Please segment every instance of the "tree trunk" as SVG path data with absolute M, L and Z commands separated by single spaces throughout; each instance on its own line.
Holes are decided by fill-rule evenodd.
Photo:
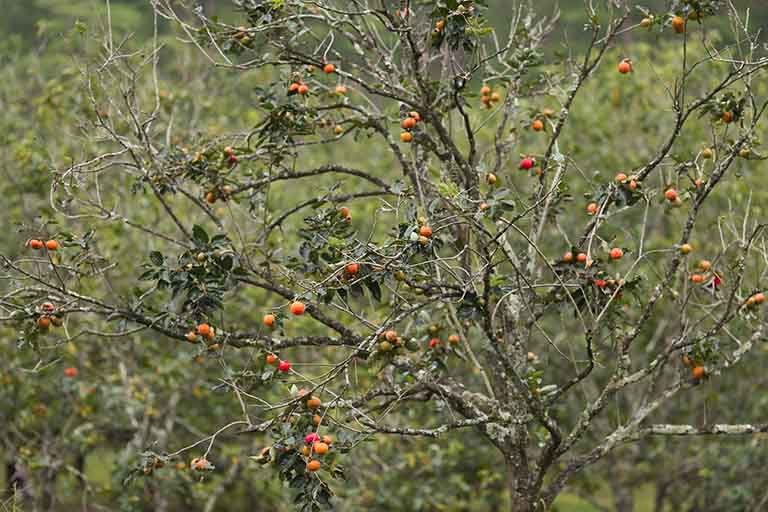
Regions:
M 56 485 L 58 473 L 57 469 L 50 467 L 46 467 L 41 472 L 42 478 L 39 503 L 40 504 L 39 509 L 43 511 L 54 511 L 56 508 Z
M 86 456 L 84 452 L 80 451 L 76 454 L 75 464 L 75 468 L 77 471 L 77 478 L 78 486 L 81 491 L 85 491 L 87 484 L 85 473 L 85 468 Z
M 20 498 L 26 498 L 30 497 L 30 490 L 28 484 L 27 471 L 22 465 L 12 460 L 7 462 L 6 463 L 6 483 L 8 490 L 8 495 Z
M 625 512 L 632 512 L 635 508 L 635 501 L 632 489 L 624 485 L 619 481 L 611 479 L 611 484 L 615 510 Z
M 527 479 L 528 481 L 527 472 L 521 466 L 520 462 L 513 457 L 506 457 L 507 477 L 507 486 L 510 496 L 510 512 L 531 512 L 531 498 L 528 491 Z

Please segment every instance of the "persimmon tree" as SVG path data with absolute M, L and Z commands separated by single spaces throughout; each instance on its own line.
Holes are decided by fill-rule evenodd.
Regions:
M 216 361 L 203 376 L 218 393 L 216 413 L 193 427 L 175 417 L 182 397 L 173 392 L 160 401 L 144 426 L 131 411 L 128 433 L 104 423 L 103 429 L 130 438 L 127 450 L 142 457 L 125 468 L 125 482 L 151 477 L 162 466 L 180 463 L 202 480 L 218 473 L 218 443 L 234 433 L 257 464 L 289 484 L 302 511 L 328 506 L 349 459 L 378 436 L 444 437 L 468 429 L 502 456 L 512 511 L 546 510 L 579 472 L 630 443 L 640 446 L 659 436 L 740 436 L 765 432 L 767 424 L 727 419 L 701 424 L 666 407 L 710 381 L 726 380 L 765 337 L 763 309 L 766 259 L 764 227 L 745 205 L 724 205 L 718 194 L 747 165 L 760 163 L 759 133 L 768 93 L 759 84 L 768 62 L 747 18 L 727 1 L 676 0 L 664 12 L 651 12 L 622 1 L 585 3 L 586 46 L 549 60 L 544 47 L 558 20 L 513 1 L 513 21 L 506 34 L 496 33 L 484 1 L 244 0 L 235 2 L 242 23 L 226 22 L 166 0 L 152 0 L 157 23 L 171 21 L 184 41 L 199 50 L 222 80 L 247 80 L 254 94 L 231 107 L 258 111 L 247 130 L 210 132 L 177 124 L 172 91 L 164 90 L 157 70 L 164 51 L 157 37 L 147 51 L 128 50 L 128 43 L 108 34 L 100 61 L 83 68 L 83 97 L 91 112 L 81 128 L 88 145 L 73 163 L 54 167 L 49 201 L 57 224 L 29 220 L 25 252 L 1 258 L 9 285 L 2 302 L 3 321 L 16 327 L 20 347 L 69 349 L 88 343 L 88 356 L 65 368 L 48 355 L 43 366 L 59 368 L 68 393 L 94 393 L 71 385 L 110 340 L 130 338 L 162 354 L 181 352 L 170 364 L 175 372 L 195 358 Z M 588 84 L 606 66 L 628 87 L 638 74 L 653 72 L 629 54 L 609 59 L 628 34 L 669 39 L 679 47 L 676 78 L 655 101 L 666 121 L 649 155 L 633 155 L 619 132 L 595 146 L 624 155 L 619 168 L 585 168 L 572 142 L 591 120 L 570 117 Z M 705 127 L 710 137 L 694 155 L 680 149 L 692 125 Z M 104 248 L 98 233 L 116 228 L 139 235 L 128 244 Z M 728 18 L 733 42 L 710 37 L 708 23 Z M 109 396 L 106 419 L 125 415 L 119 395 Z M 226 466 L 229 479 L 256 478 L 239 462 Z M 152 382 L 135 382 L 123 371 L 122 385 L 150 395 Z M 196 434 L 196 442 L 179 446 L 174 434 L 182 429 Z M 113 283 L 134 281 L 133 295 L 115 294 Z M 347 159 L 344 150 L 362 146 L 366 160 Z M 657 229 L 676 241 L 660 246 Z M 154 506 L 163 507 L 163 488 L 158 488 Z M 130 366 L 113 352 L 110 363 Z

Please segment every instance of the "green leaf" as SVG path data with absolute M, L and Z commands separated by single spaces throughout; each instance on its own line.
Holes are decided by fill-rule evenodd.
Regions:
M 378 282 L 371 280 L 366 280 L 365 283 L 367 287 L 370 291 L 374 299 L 379 303 L 382 299 L 382 294 L 380 286 Z
M 162 266 L 164 261 L 164 257 L 160 252 L 156 251 L 152 251 L 149 255 L 150 260 L 153 265 L 158 266 Z
M 197 224 L 193 226 L 192 232 L 193 238 L 198 244 L 203 245 L 207 245 L 209 241 L 209 237 L 205 230 Z

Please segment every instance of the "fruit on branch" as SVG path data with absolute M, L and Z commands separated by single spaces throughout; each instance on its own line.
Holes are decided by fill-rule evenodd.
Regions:
M 733 113 L 730 111 L 726 111 L 721 114 L 721 119 L 725 124 L 729 124 L 733 121 L 734 117 Z
M 300 86 L 299 84 L 298 90 L 297 90 L 300 95 L 304 95 L 308 94 L 309 90 L 309 87 L 305 84 L 301 84 Z
M 266 358 L 265 359 L 267 364 L 270 365 L 274 365 L 278 363 L 278 357 L 274 354 L 267 354 Z
M 306 402 L 307 407 L 312 410 L 317 409 L 321 406 L 321 399 L 317 397 L 313 396 Z
M 292 93 L 297 93 L 299 89 L 300 85 L 299 83 L 295 82 L 294 82 L 290 84 L 289 88 L 289 92 Z
M 627 180 L 628 178 L 626 174 L 624 173 L 619 173 L 615 176 L 614 180 L 618 183 L 621 183 Z
M 765 302 L 765 295 L 763 292 L 759 292 L 753 296 L 754 300 L 756 304 L 761 304 Z
M 702 366 L 696 366 L 692 368 L 692 375 L 694 379 L 699 380 L 703 378 L 705 376 L 706 372 L 704 367 Z
M 338 209 L 340 216 L 348 221 L 351 220 L 351 211 L 349 207 L 343 206 Z
M 673 17 L 671 22 L 672 26 L 677 33 L 684 33 L 685 31 L 685 23 L 686 25 L 684 18 L 680 17 L 682 16 L 675 16 Z
M 543 121 L 539 119 L 535 119 L 531 124 L 531 127 L 533 131 L 539 132 L 543 130 L 544 129 L 544 125 Z
M 231 146 L 227 146 L 223 149 L 223 153 L 227 156 L 231 156 L 234 155 L 234 150 Z
M 577 257 L 576 258 L 579 263 L 586 263 L 587 261 L 587 254 L 585 253 L 578 253 Z
M 489 86 L 485 85 L 483 86 L 482 86 L 480 90 L 480 94 L 483 96 L 490 96 L 491 92 L 491 88 Z
M 213 330 L 209 324 L 207 323 L 202 323 L 198 324 L 196 329 L 197 333 L 203 336 L 207 336 L 210 335 Z
M 746 147 L 742 147 L 739 152 L 739 156 L 746 159 L 750 157 L 751 152 L 750 148 Z
M 695 284 L 701 284 L 704 280 L 704 276 L 700 274 L 696 273 L 695 273 L 690 276 L 690 280 Z
M 678 195 L 677 191 L 673 188 L 669 188 L 665 193 L 665 197 L 668 201 L 673 202 L 677 200 L 678 199 Z
M 202 471 L 208 469 L 209 463 L 207 459 L 203 458 L 193 458 L 190 463 L 190 468 L 196 471 Z
M 305 304 L 299 301 L 294 301 L 290 306 L 290 310 L 293 315 L 298 316 L 303 315 L 305 311 Z
M 55 240 L 49 240 L 45 242 L 46 249 L 49 251 L 57 251 L 59 247 L 59 243 Z
M 563 256 L 563 261 L 567 263 L 572 263 L 574 260 L 574 256 L 572 252 L 568 251 Z
M 290 362 L 283 360 L 281 360 L 278 365 L 278 370 L 281 372 L 287 372 L 290 370 L 291 366 Z
M 410 117 L 406 117 L 408 118 L 403 119 L 401 123 L 401 127 L 406 130 L 410 130 L 414 128 L 416 126 L 417 122 L 414 118 Z
M 343 134 L 344 130 L 342 126 L 338 125 L 337 124 L 334 128 L 334 132 L 336 135 L 340 135 Z
M 534 167 L 535 162 L 534 158 L 526 157 L 521 160 L 519 167 L 523 170 L 529 170 Z
M 315 426 L 319 426 L 321 424 L 322 420 L 322 418 L 319 414 L 315 414 L 312 418 L 312 422 Z
M 680 252 L 685 255 L 689 254 L 693 249 L 692 245 L 688 243 L 685 243 L 680 246 Z
M 712 149 L 707 147 L 703 149 L 701 154 L 702 158 L 707 159 L 711 159 L 714 155 L 714 153 Z
M 49 328 L 51 323 L 50 317 L 46 316 L 39 316 L 37 320 L 37 324 L 39 328 L 44 329 L 44 330 Z
M 628 184 L 627 186 L 629 190 L 633 191 L 637 189 L 638 185 L 637 181 L 635 179 L 631 179 Z
M 214 204 L 216 202 L 217 198 L 215 192 L 211 191 L 210 191 L 206 193 L 205 198 L 206 202 L 210 204 Z
M 395 330 L 388 330 L 384 332 L 382 336 L 386 341 L 391 342 L 395 342 L 398 336 Z
M 326 454 L 329 450 L 329 445 L 321 441 L 314 443 L 312 449 L 313 452 L 318 455 L 322 455 Z
M 429 347 L 432 348 L 433 348 L 437 347 L 440 343 L 441 340 L 438 338 L 432 338 L 429 343 Z
M 185 336 L 186 340 L 191 343 L 196 343 L 198 340 L 197 334 L 194 332 L 189 331 Z
M 345 270 L 346 273 L 352 276 L 356 275 L 359 271 L 359 264 L 353 262 L 346 265 Z
M 498 180 L 497 176 L 493 173 L 488 173 L 486 176 L 486 180 L 488 184 L 492 186 L 496 184 Z
M 307 464 L 306 469 L 311 472 L 315 472 L 319 470 L 321 468 L 321 464 L 320 461 L 316 460 L 310 460 Z
M 312 444 L 316 442 L 321 440 L 320 436 L 315 432 L 311 432 L 305 436 L 305 443 L 308 444 Z
M 43 302 L 40 306 L 40 310 L 47 312 L 52 312 L 56 309 L 55 308 L 54 304 L 50 302 Z
M 427 225 L 422 225 L 419 230 L 419 234 L 420 236 L 428 238 L 432 236 L 433 232 L 431 228 Z
M 607 286 L 607 282 L 603 279 L 596 279 L 595 281 L 595 285 L 599 288 L 604 288 Z
M 335 87 L 335 93 L 338 95 L 346 95 L 348 91 L 346 86 L 342 84 L 340 84 Z
M 36 239 L 33 239 L 28 242 L 28 244 L 31 249 L 38 250 L 43 248 L 44 247 L 44 243 L 40 240 Z
M 652 25 L 652 19 L 648 17 L 644 18 L 643 18 L 640 23 L 640 26 L 644 28 L 650 28 Z
M 274 326 L 276 319 L 275 315 L 271 314 L 266 314 L 265 316 L 264 314 L 262 321 L 263 325 L 270 328 Z
M 452 334 L 448 336 L 448 342 L 451 344 L 455 345 L 459 343 L 460 341 L 460 336 L 456 334 Z
M 627 74 L 633 71 L 631 60 L 627 58 L 624 58 L 618 65 L 618 69 L 619 73 L 623 74 Z
M 599 208 L 597 203 L 593 202 L 587 205 L 586 210 L 589 215 L 595 215 L 598 211 Z
M 501 94 L 498 92 L 493 92 L 491 95 L 490 100 L 491 98 L 491 102 L 496 103 L 500 101 L 501 99 Z
M 693 362 L 691 358 L 687 355 L 683 355 L 681 360 L 682 360 L 683 365 L 687 367 L 691 367 L 693 364 Z
M 410 132 L 403 132 L 400 134 L 400 138 L 401 142 L 406 143 L 410 143 L 413 139 L 413 134 Z
M 708 260 L 700 260 L 698 264 L 698 268 L 701 270 L 705 272 L 710 270 L 712 265 L 710 261 Z
M 326 74 L 332 74 L 334 73 L 336 69 L 334 64 L 330 63 L 328 63 L 324 65 L 323 70 Z
M 612 248 L 609 254 L 611 259 L 616 260 L 618 260 L 622 258 L 623 254 L 623 250 L 620 248 Z
M 79 372 L 77 368 L 75 367 L 68 367 L 64 369 L 64 375 L 69 378 L 73 378 L 77 376 Z
M 555 114 L 555 110 L 549 107 L 546 107 L 542 109 L 542 115 L 548 118 L 552 118 Z

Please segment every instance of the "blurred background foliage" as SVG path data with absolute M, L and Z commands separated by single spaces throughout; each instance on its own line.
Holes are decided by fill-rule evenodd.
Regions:
M 121 427 L 143 418 L 157 418 L 173 400 L 184 427 L 167 444 L 178 449 L 239 412 L 236 404 L 208 380 L 207 371 L 219 371 L 217 360 L 204 357 L 193 347 L 180 347 L 174 357 L 168 357 L 168 343 L 136 336 L 131 343 L 109 339 L 49 347 L 64 359 L 91 369 L 80 383 L 62 386 L 57 372 L 24 373 L 38 361 L 38 351 L 14 345 L 16 333 L 0 326 L 0 371 L 3 377 L 0 399 L 0 438 L 5 440 L 5 458 L 24 460 L 34 470 L 47 467 L 55 453 L 73 464 L 60 469 L 55 488 L 66 510 L 80 510 L 75 491 L 88 484 L 93 502 L 126 510 L 150 510 L 160 489 L 176 506 L 171 510 L 202 510 L 207 497 L 231 471 L 240 477 L 227 485 L 217 510 L 290 510 L 288 495 L 270 473 L 244 460 L 268 442 L 263 436 L 227 438 L 214 457 L 218 475 L 201 483 L 183 471 L 163 467 L 150 483 L 122 487 L 128 470 L 140 462 L 136 454 L 147 446 L 127 446 Z M 0 233 L 0 253 L 15 257 L 32 225 L 53 220 L 48 198 L 49 174 L 89 155 L 86 120 L 95 114 L 83 91 L 84 71 L 100 51 L 100 37 L 106 26 L 105 2 L 95 0 L 0 0 L 0 109 L 0 173 L 4 228 Z M 740 510 L 768 487 L 764 438 L 711 443 L 704 439 L 658 440 L 620 450 L 580 476 L 555 507 L 562 512 L 625 510 L 652 511 L 661 495 L 670 510 Z M 605 180 L 648 159 L 666 136 L 673 116 L 665 90 L 679 68 L 680 46 L 669 34 L 634 32 L 622 39 L 577 101 L 570 120 L 579 130 L 566 130 L 561 151 L 572 156 L 588 179 Z M 347 461 L 349 482 L 335 488 L 342 497 L 338 510 L 486 511 L 505 507 L 504 464 L 495 451 L 477 441 L 470 431 L 435 440 L 380 438 L 359 448 Z M 176 118 L 175 144 L 187 145 L 251 126 L 258 120 L 256 86 L 273 77 L 211 69 L 195 50 L 180 43 L 169 25 L 160 23 L 163 109 Z M 701 385 L 701 391 L 669 406 L 668 414 L 684 415 L 694 422 L 713 420 L 746 421 L 764 416 L 767 398 L 759 396 L 746 403 L 729 397 L 747 396 L 767 385 L 763 361 L 753 359 L 728 377 Z M 694 242 L 704 253 L 715 241 L 721 213 L 751 202 L 754 216 L 768 216 L 763 163 L 738 162 L 741 179 L 728 181 L 699 226 L 714 235 Z M 144 48 L 154 32 L 150 5 L 144 0 L 115 0 L 110 3 L 114 38 L 131 37 L 130 47 Z M 313 164 L 356 162 L 385 177 L 392 177 L 386 150 L 367 144 L 321 145 L 313 155 Z M 559 1 L 560 21 L 547 49 L 555 55 L 566 51 L 566 40 L 576 52 L 584 40 L 584 10 L 580 1 Z M 99 230 L 100 251 L 119 260 L 124 249 L 133 245 L 145 252 L 147 240 L 117 222 Z M 710 126 L 692 122 L 674 148 L 674 158 L 691 159 L 707 144 Z M 257 318 L 266 299 L 261 293 L 247 292 L 241 300 L 227 302 L 226 318 Z M 12 441 L 10 428 L 61 433 L 60 445 L 44 446 L 33 436 L 27 445 Z M 666 217 L 653 227 L 651 245 L 670 246 L 680 213 Z M 277 188 L 271 200 L 278 202 L 334 184 L 330 178 L 319 178 L 301 190 Z M 768 26 L 768 4 L 743 0 L 736 3 L 741 10 L 751 8 L 753 27 Z M 157 205 L 147 200 L 143 208 L 130 211 L 133 222 L 152 224 L 161 214 Z M 510 17 L 505 0 L 490 1 L 493 25 L 503 33 Z M 521 147 L 530 154 L 543 150 L 543 140 L 521 126 Z M 236 20 L 228 0 L 207 0 L 205 11 Z M 500 179 L 521 196 L 527 177 L 510 169 Z M 630 81 L 616 73 L 612 63 L 630 55 L 636 71 Z M 355 226 L 362 232 L 376 205 L 355 205 Z M 618 243 L 638 235 L 631 228 L 639 213 L 629 212 L 626 232 L 615 232 Z M 136 284 L 129 273 L 114 283 L 118 294 L 128 294 Z M 554 97 L 520 105 L 534 113 L 546 106 L 558 106 Z M 292 251 L 296 241 L 290 235 L 272 242 L 274 250 Z M 572 188 L 573 209 L 583 213 L 585 189 Z M 728 34 L 724 16 L 707 24 L 707 30 Z M 716 77 L 696 75 L 692 90 L 710 85 Z M 535 1 L 538 13 L 552 13 L 555 1 Z M 86 222 L 64 226 L 79 235 L 88 231 Z M 264 365 L 237 353 L 241 365 Z M 647 1 L 647 8 L 663 10 L 665 3 Z M 77 476 L 81 468 L 88 477 L 85 485 Z M 417 418 L 411 418 L 428 426 L 430 417 Z M 650 330 L 664 328 L 662 317 Z M 307 329 L 297 321 L 289 329 Z M 552 257 L 562 249 L 549 246 Z M 148 427 L 146 441 L 156 434 Z

